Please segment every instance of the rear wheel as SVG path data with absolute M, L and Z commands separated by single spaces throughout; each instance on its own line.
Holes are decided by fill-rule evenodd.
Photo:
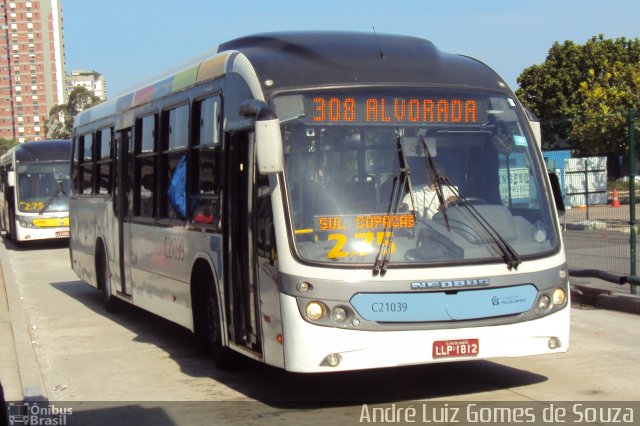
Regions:
M 96 270 L 99 288 L 101 288 L 103 297 L 103 302 L 105 307 L 108 312 L 116 312 L 118 300 L 112 295 L 111 290 L 108 266 L 104 252 L 104 249 L 100 249 L 97 260 L 97 270 Z

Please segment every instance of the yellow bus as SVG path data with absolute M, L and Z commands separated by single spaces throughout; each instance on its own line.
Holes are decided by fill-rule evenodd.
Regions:
M 13 147 L 0 158 L 0 226 L 6 237 L 19 243 L 27 241 L 50 239 L 67 239 L 69 235 L 69 195 L 71 147 L 71 140 L 41 140 L 21 143 Z

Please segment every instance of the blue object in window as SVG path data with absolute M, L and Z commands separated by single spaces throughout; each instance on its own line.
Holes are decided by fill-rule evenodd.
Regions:
M 173 174 L 167 192 L 171 207 L 175 210 L 182 219 L 186 218 L 186 179 L 187 169 L 186 154 L 181 157 L 181 158 Z

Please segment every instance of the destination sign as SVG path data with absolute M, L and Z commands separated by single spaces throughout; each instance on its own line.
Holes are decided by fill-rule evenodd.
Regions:
M 436 96 L 379 96 L 319 95 L 308 94 L 304 97 L 305 121 L 318 123 L 363 124 L 417 124 L 432 125 L 436 124 L 449 125 L 465 125 L 482 124 L 487 121 L 487 110 L 480 100 L 474 98 L 461 96 L 454 97 Z
M 363 215 L 322 216 L 314 216 L 315 230 L 321 232 L 351 229 L 360 231 L 363 230 L 378 230 L 390 228 L 401 229 L 399 228 L 410 229 L 415 228 L 415 218 L 413 214 L 367 214 Z

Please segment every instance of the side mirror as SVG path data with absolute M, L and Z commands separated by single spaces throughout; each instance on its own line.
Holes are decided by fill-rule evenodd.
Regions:
M 7 176 L 7 182 L 9 187 L 14 187 L 15 185 L 15 171 L 8 171 Z
M 557 211 L 560 215 L 564 215 L 565 211 L 566 211 L 563 199 L 562 194 L 560 183 L 558 176 L 554 172 L 549 172 L 548 174 L 555 203 Z
M 240 107 L 240 114 L 244 116 L 255 116 L 255 138 L 258 169 L 261 174 L 270 174 L 279 173 L 284 170 L 283 149 L 283 145 L 280 127 L 280 122 L 272 108 L 264 102 L 255 100 L 250 100 L 243 103 Z

